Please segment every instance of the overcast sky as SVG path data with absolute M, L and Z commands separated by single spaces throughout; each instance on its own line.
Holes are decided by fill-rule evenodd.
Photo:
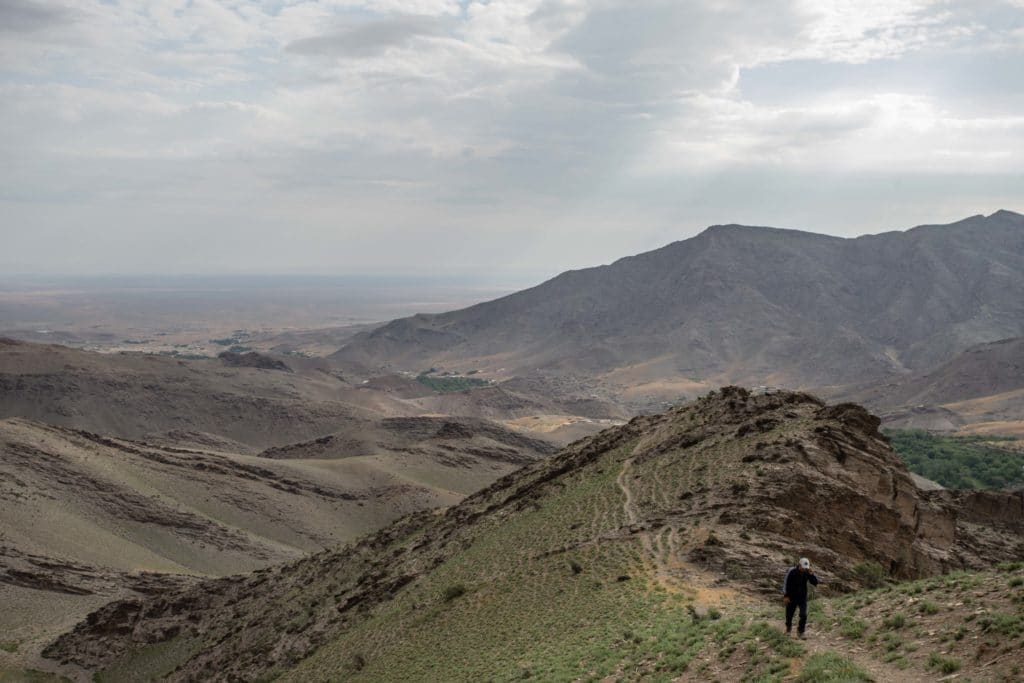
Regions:
M 575 0 L 359 0 L 247 2 L 180 1 L 64 2 L 0 0 L 0 268 L 7 272 L 129 273 L 284 272 L 328 273 L 478 270 L 525 278 L 615 259 L 693 235 L 708 224 L 736 222 L 854 235 L 952 220 L 1004 208 L 1024 212 L 1024 0 L 957 2 L 842 0 L 579 1 Z

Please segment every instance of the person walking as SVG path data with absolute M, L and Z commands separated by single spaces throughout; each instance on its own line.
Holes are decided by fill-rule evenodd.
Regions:
M 810 561 L 806 558 L 801 558 L 798 564 L 788 569 L 783 584 L 783 599 L 785 606 L 785 616 L 786 634 L 791 633 L 794 614 L 799 607 L 798 637 L 804 638 L 807 621 L 807 605 L 808 591 L 807 584 L 818 586 L 818 579 L 810 568 Z

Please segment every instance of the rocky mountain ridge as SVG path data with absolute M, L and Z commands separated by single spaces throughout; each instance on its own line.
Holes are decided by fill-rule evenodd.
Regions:
M 411 369 L 430 367 L 473 367 L 500 377 L 530 375 L 591 377 L 621 393 L 630 389 L 673 398 L 690 389 L 732 382 L 750 385 L 823 386 L 885 378 L 932 367 L 972 345 L 1024 334 L 1024 304 L 1017 293 L 1024 290 L 1024 215 L 1001 210 L 989 216 L 974 216 L 955 223 L 846 239 L 805 232 L 733 225 L 711 227 L 693 238 L 604 266 L 568 272 L 533 288 L 458 311 L 400 319 L 354 337 L 334 357 L 375 366 Z
M 808 555 L 833 589 L 860 585 L 859 565 L 876 562 L 890 578 L 913 578 L 1024 557 L 1024 493 L 920 491 L 878 430 L 879 420 L 853 404 L 828 406 L 810 395 L 786 392 L 752 395 L 744 389 L 727 388 L 662 415 L 643 416 L 574 444 L 554 456 L 518 470 L 440 514 L 416 513 L 343 549 L 327 550 L 279 568 L 199 584 L 153 599 L 123 601 L 106 606 L 47 648 L 45 655 L 83 672 L 155 665 L 144 653 L 160 648 L 160 675 L 172 680 L 231 680 L 281 676 L 284 680 L 379 679 L 396 676 L 394 667 L 428 667 L 410 679 L 455 678 L 456 662 L 470 661 L 476 676 L 492 666 L 505 671 L 545 638 L 561 650 L 586 651 L 589 636 L 601 642 L 599 614 L 614 608 L 651 615 L 666 606 L 650 597 L 665 594 L 700 611 L 723 594 L 775 593 L 778 572 L 799 555 Z M 506 632 L 491 645 L 480 642 L 480 633 L 512 618 L 522 636 Z M 449 659 L 437 661 L 435 638 L 443 630 Z

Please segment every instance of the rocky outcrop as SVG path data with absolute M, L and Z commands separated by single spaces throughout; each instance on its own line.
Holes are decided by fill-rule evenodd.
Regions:
M 282 361 L 254 351 L 238 353 L 239 352 L 225 351 L 218 354 L 218 358 L 226 365 L 233 367 L 244 367 L 291 372 L 291 369 Z

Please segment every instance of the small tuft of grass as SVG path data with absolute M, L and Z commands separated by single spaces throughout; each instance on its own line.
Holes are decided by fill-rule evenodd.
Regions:
M 929 657 L 927 663 L 928 668 L 936 670 L 940 673 L 945 674 L 950 674 L 958 671 L 961 667 L 961 663 L 959 659 L 952 657 L 942 655 L 932 652 Z
M 799 675 L 796 680 L 801 683 L 852 683 L 858 681 L 872 681 L 871 677 L 861 668 L 852 661 L 832 651 L 827 651 L 812 655 L 804 664 Z
M 2 650 L 9 653 L 13 653 L 17 651 L 19 646 L 18 642 L 8 641 L 0 642 L 0 650 Z
M 933 615 L 939 613 L 939 608 L 937 604 L 931 601 L 926 600 L 921 602 L 918 609 L 921 613 L 929 615 Z
M 896 630 L 903 628 L 906 622 L 905 616 L 901 613 L 897 613 L 884 618 L 882 624 L 886 629 Z
M 867 628 L 867 623 L 863 620 L 847 616 L 842 618 L 840 625 L 840 631 L 843 636 L 852 639 L 858 639 L 862 638 L 864 633 Z

